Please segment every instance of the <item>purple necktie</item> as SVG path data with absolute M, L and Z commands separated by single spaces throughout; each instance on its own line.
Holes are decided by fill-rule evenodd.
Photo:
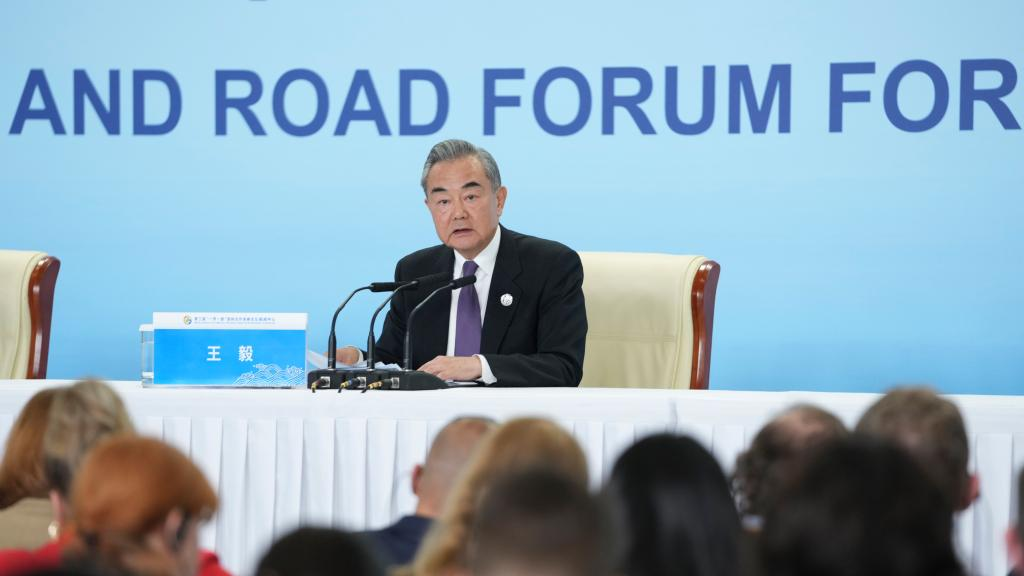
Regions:
M 460 289 L 456 320 L 455 346 L 454 351 L 455 356 L 471 356 L 480 353 L 481 329 L 481 318 L 480 307 L 477 293 L 473 284 Z M 479 266 L 474 261 L 466 261 L 463 266 L 462 277 L 474 275 Z

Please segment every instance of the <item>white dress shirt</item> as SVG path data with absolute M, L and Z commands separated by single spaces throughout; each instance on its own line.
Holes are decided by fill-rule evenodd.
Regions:
M 501 230 L 499 225 L 490 243 L 472 260 L 479 266 L 475 274 L 477 279 L 471 287 L 476 290 L 480 306 L 480 320 L 482 326 L 486 311 L 491 281 L 493 274 L 500 242 Z M 446 356 L 454 356 L 456 333 L 456 325 L 459 296 L 463 287 L 452 292 Z M 482 355 L 477 354 L 481 367 L 481 374 L 480 381 L 486 384 L 492 384 L 497 381 L 491 370 L 487 361 Z M 463 264 L 468 260 L 455 250 L 455 260 L 453 272 L 453 280 L 462 277 Z

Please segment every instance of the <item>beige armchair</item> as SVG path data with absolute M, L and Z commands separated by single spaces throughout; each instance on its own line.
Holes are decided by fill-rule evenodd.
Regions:
M 0 250 L 0 379 L 41 379 L 46 377 L 51 320 L 55 285 L 60 265 L 59 259 L 40 252 L 5 250 Z
M 642 253 L 620 253 L 580 252 L 584 273 L 584 290 L 589 325 L 582 384 L 586 387 L 704 389 L 708 388 L 715 298 L 720 269 L 718 263 L 701 256 Z

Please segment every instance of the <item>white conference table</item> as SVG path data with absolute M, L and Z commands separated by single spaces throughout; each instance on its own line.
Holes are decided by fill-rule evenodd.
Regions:
M 528 415 L 549 417 L 573 432 L 587 454 L 593 485 L 598 487 L 621 452 L 639 437 L 664 430 L 692 435 L 710 449 L 728 471 L 762 424 L 780 409 L 800 401 L 827 407 L 851 426 L 877 395 L 844 393 L 594 389 L 458 389 L 422 392 L 371 391 L 367 393 L 294 390 L 164 388 L 143 388 L 138 382 L 113 382 L 141 432 L 162 438 L 184 450 L 204 471 L 220 496 L 219 514 L 202 533 L 202 545 L 217 551 L 224 565 L 239 575 L 249 574 L 269 543 L 300 524 L 331 525 L 358 530 L 383 526 L 415 507 L 409 476 L 414 465 L 421 462 L 434 435 L 448 420 L 461 415 L 485 415 L 499 420 Z M 974 574 L 1004 575 L 1008 570 L 1002 536 L 1016 501 L 1014 475 L 1024 462 L 1024 396 L 950 396 L 962 408 L 972 440 L 972 467 L 981 477 L 981 499 L 960 517 L 957 528 L 960 547 Z M 0 381 L 0 442 L 4 442 L 14 418 L 31 395 L 42 387 L 67 384 L 63 381 Z

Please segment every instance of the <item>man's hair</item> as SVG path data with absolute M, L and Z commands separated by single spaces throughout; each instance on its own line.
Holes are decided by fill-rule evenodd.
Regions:
M 134 430 L 129 416 L 121 399 L 114 390 L 104 383 L 93 380 L 85 380 L 57 392 L 49 413 L 49 420 L 43 441 L 43 452 L 46 477 L 51 489 L 56 490 L 65 497 L 69 497 L 74 475 L 90 449 L 101 440 L 108 436 L 120 434 L 133 434 Z
M 759 541 L 760 573 L 766 576 L 818 576 L 824 574 L 875 574 L 891 576 L 961 576 L 965 573 L 957 558 L 952 537 L 953 517 L 945 497 L 906 451 L 890 442 L 863 436 L 852 435 L 829 443 L 802 464 L 794 479 L 781 493 L 777 506 L 768 511 Z
M 511 474 L 497 480 L 483 495 L 471 529 L 467 550 L 469 570 L 476 576 L 492 574 L 540 574 L 566 576 L 603 576 L 611 573 L 610 548 L 611 538 L 608 531 L 608 522 L 598 500 L 576 481 L 550 469 L 537 468 Z
M 490 183 L 492 192 L 496 192 L 501 186 L 501 177 L 497 163 L 488 151 L 467 141 L 455 139 L 450 139 L 435 144 L 431 149 L 424 164 L 421 179 L 421 185 L 426 195 L 427 180 L 428 174 L 435 164 L 467 157 L 475 157 L 480 163 Z
M 346 576 L 384 576 L 385 572 L 383 566 L 372 553 L 367 545 L 355 535 L 330 528 L 303 527 L 293 531 L 273 544 L 260 561 L 255 573 L 256 576 L 329 576 L 342 573 Z
M 739 573 L 739 550 L 740 522 L 725 475 L 714 456 L 691 437 L 659 434 L 642 439 L 624 452 L 614 465 L 606 490 L 619 536 L 621 549 L 617 551 L 617 573 L 632 576 L 673 576 L 679 574 L 691 576 L 734 576 Z
M 969 450 L 967 434 L 961 414 L 955 405 L 926 387 L 908 387 L 891 390 L 868 409 L 857 424 L 855 431 L 895 442 L 909 451 L 945 495 L 952 510 L 960 510 L 968 505 L 967 498 L 970 480 L 968 469 Z
M 732 481 L 741 514 L 749 516 L 763 516 L 778 498 L 778 493 L 796 463 L 809 452 L 823 443 L 836 438 L 845 437 L 848 433 L 843 423 L 833 414 L 816 406 L 805 404 L 799 404 L 789 408 L 774 418 L 758 432 L 748 449 L 738 457 Z

